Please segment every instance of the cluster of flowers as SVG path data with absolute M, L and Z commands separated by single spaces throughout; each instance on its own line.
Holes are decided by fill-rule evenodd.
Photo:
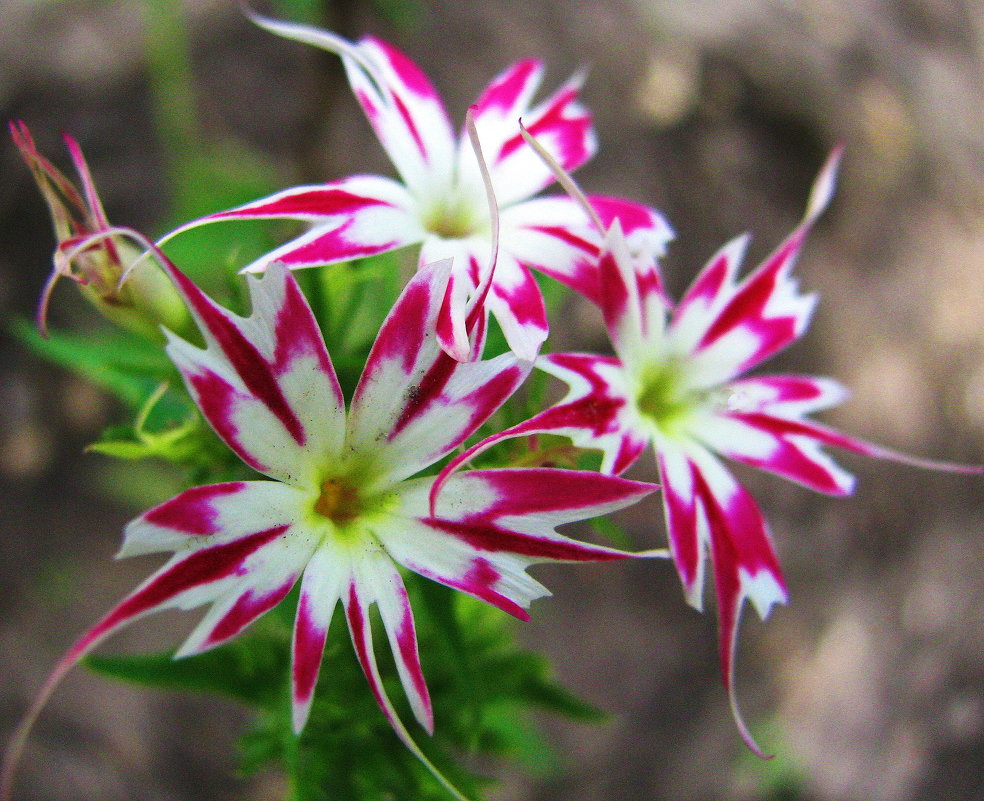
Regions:
M 52 280 L 67 274 L 119 313 L 140 302 L 164 328 L 167 351 L 200 411 L 228 447 L 265 479 L 195 487 L 152 509 L 127 525 L 121 556 L 173 551 L 168 561 L 79 639 L 58 665 L 28 717 L 32 718 L 65 672 L 113 632 L 152 611 L 210 606 L 177 655 L 195 654 L 232 639 L 301 584 L 292 645 L 293 725 L 299 733 L 307 721 L 333 609 L 341 601 L 355 651 L 379 705 L 404 743 L 423 758 L 384 691 L 368 624 L 372 604 L 378 610 L 411 711 L 428 732 L 434 723 L 401 566 L 526 619 L 526 607 L 548 591 L 525 571 L 544 561 L 592 562 L 669 555 L 677 567 L 688 603 L 700 609 L 708 558 L 717 599 L 722 670 L 742 737 L 756 748 L 735 707 L 732 666 L 740 611 L 747 598 L 763 617 L 788 594 L 760 508 L 718 457 L 724 456 L 836 496 L 851 493 L 853 478 L 827 456 L 823 446 L 933 466 L 835 432 L 807 417 L 844 399 L 844 389 L 831 379 L 789 374 L 742 376 L 804 334 L 817 298 L 799 292 L 791 271 L 808 231 L 831 197 L 839 152 L 822 168 L 801 223 L 758 268 L 739 277 L 746 237 L 734 239 L 713 256 L 678 303 L 666 297 L 657 262 L 673 233 L 658 211 L 624 199 L 582 195 L 568 176 L 597 150 L 590 115 L 579 102 L 577 79 L 533 105 L 543 66 L 524 60 L 495 78 L 472 107 L 459 137 L 431 83 L 405 55 L 373 37 L 353 43 L 312 28 L 259 19 L 272 32 L 340 54 L 353 91 L 402 180 L 363 174 L 320 185 L 296 187 L 182 226 L 257 218 L 310 222 L 306 232 L 247 267 L 252 314 L 243 318 L 216 304 L 150 243 L 107 222 L 80 151 L 69 139 L 81 193 L 39 153 L 22 123 L 11 128 L 52 209 L 60 242 Z M 348 408 L 315 318 L 290 270 L 341 262 L 420 244 L 419 266 L 379 331 Z M 631 553 L 562 536 L 556 526 L 622 509 L 658 488 L 620 477 L 650 446 L 658 464 L 669 549 Z M 600 307 L 615 355 L 539 353 L 549 331 L 545 305 L 532 269 L 563 283 Z M 603 454 L 600 472 L 539 466 L 462 469 L 473 457 L 508 437 L 555 434 Z M 462 450 L 467 441 L 518 388 L 535 368 L 566 383 L 568 395 L 534 417 Z M 509 352 L 482 357 L 490 313 L 504 333 Z M 205 343 L 203 349 L 174 332 L 187 308 Z M 556 180 L 568 194 L 533 197 Z M 419 474 L 451 456 L 438 475 Z M 134 243 L 153 255 L 138 260 Z

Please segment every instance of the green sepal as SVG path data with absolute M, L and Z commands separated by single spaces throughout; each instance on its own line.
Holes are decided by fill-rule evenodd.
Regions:
M 150 432 L 122 426 L 115 426 L 104 431 L 101 439 L 89 445 L 85 450 L 125 460 L 133 460 L 156 457 L 170 462 L 182 464 L 208 460 L 203 441 L 208 436 L 199 416 L 193 415 L 180 425 L 158 432 Z
M 166 382 L 155 389 L 140 408 L 132 427 L 115 426 L 104 431 L 100 440 L 88 446 L 87 450 L 126 460 L 134 460 L 155 457 L 173 463 L 205 468 L 222 461 L 228 452 L 184 393 L 173 393 Z

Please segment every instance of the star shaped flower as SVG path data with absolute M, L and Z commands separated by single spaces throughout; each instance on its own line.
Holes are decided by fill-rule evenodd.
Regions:
M 392 45 L 371 37 L 352 43 L 327 31 L 252 16 L 256 22 L 272 32 L 340 54 L 354 94 L 403 181 L 372 175 L 358 175 L 321 185 L 297 186 L 257 201 L 189 223 L 168 236 L 209 221 L 260 218 L 296 219 L 312 224 L 309 230 L 244 269 L 257 273 L 276 260 L 296 269 L 350 260 L 420 243 L 419 265 L 452 257 L 452 274 L 437 331 L 442 348 L 461 361 L 469 352 L 465 326 L 465 306 L 487 268 L 492 224 L 479 164 L 464 132 L 456 137 L 442 100 L 420 68 Z M 566 196 L 531 198 L 554 181 L 551 173 L 521 138 L 518 123 L 520 117 L 566 171 L 574 170 L 595 154 L 596 141 L 589 114 L 578 101 L 579 79 L 573 77 L 543 102 L 530 105 L 542 78 L 543 64 L 531 59 L 514 64 L 491 82 L 471 109 L 501 210 L 501 244 L 487 307 L 497 319 L 510 346 L 522 358 L 533 360 L 549 329 L 542 296 L 530 268 L 550 275 L 597 301 L 597 286 L 593 269 L 602 240 L 582 210 Z M 654 209 L 625 200 L 597 195 L 591 202 L 606 224 L 618 217 L 632 250 L 647 256 L 661 255 L 672 231 Z
M 570 390 L 559 403 L 531 419 L 475 445 L 448 463 L 431 496 L 441 498 L 441 482 L 480 452 L 509 437 L 549 433 L 570 437 L 576 445 L 602 451 L 602 470 L 617 475 L 634 463 L 649 445 L 654 450 L 663 489 L 665 521 L 671 550 L 689 604 L 701 610 L 707 558 L 711 561 L 717 600 L 722 671 L 739 731 L 752 749 L 760 753 L 740 716 L 735 699 L 733 669 L 740 611 L 747 598 L 764 619 L 774 604 L 787 602 L 787 590 L 766 524 L 756 502 L 721 461 L 722 456 L 765 470 L 820 492 L 841 496 L 851 494 L 855 481 L 822 450 L 825 446 L 935 469 L 980 473 L 980 468 L 916 459 L 835 431 L 807 417 L 846 398 L 844 387 L 829 378 L 787 374 L 743 375 L 802 336 L 807 327 L 817 297 L 800 293 L 791 272 L 809 229 L 832 197 L 839 154 L 836 150 L 817 178 L 804 220 L 762 264 L 743 278 L 737 277 L 748 237 L 736 238 L 715 254 L 674 308 L 666 298 L 654 264 L 644 271 L 635 266 L 617 222 L 608 230 L 605 250 L 598 264 L 602 311 L 615 356 L 563 352 L 539 357 L 536 366 L 566 383 Z
M 633 554 L 570 539 L 556 532 L 556 526 L 621 509 L 656 489 L 651 485 L 596 473 L 542 468 L 476 470 L 448 480 L 436 509 L 428 503 L 433 477 L 413 477 L 460 446 L 513 393 L 532 368 L 509 353 L 487 360 L 454 361 L 438 347 L 434 330 L 451 271 L 446 261 L 417 271 L 383 324 L 347 410 L 318 326 L 294 278 L 282 265 L 273 264 L 262 279 L 250 278 L 251 317 L 240 317 L 218 306 L 172 265 L 166 266 L 201 329 L 204 350 L 170 333 L 166 349 L 202 413 L 222 439 L 246 464 L 268 478 L 192 488 L 129 522 L 119 557 L 171 551 L 174 555 L 77 641 L 54 671 L 28 715 L 27 727 L 63 674 L 104 639 L 130 622 L 161 609 L 210 607 L 176 655 L 193 655 L 227 641 L 281 601 L 301 582 L 292 647 L 293 725 L 300 732 L 308 717 L 330 620 L 337 603 L 342 604 L 355 651 L 376 699 L 402 741 L 433 770 L 393 710 L 377 668 L 369 624 L 371 606 L 377 607 L 412 714 L 428 732 L 433 728 L 432 708 L 419 659 L 413 616 L 399 566 L 483 600 L 524 620 L 527 606 L 548 591 L 525 572 L 530 565 L 545 561 L 600 562 L 627 558 Z M 481 344 L 485 320 L 480 294 L 467 313 L 470 333 Z

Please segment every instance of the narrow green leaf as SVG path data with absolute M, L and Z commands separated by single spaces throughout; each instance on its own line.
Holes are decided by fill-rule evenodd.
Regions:
M 85 377 L 115 395 L 131 407 L 139 407 L 161 382 L 175 376 L 174 370 L 161 348 L 151 343 L 121 331 L 115 331 L 111 334 L 84 334 L 50 331 L 47 338 L 43 337 L 30 322 L 19 318 L 11 324 L 12 333 L 40 356 Z
M 253 636 L 239 638 L 225 645 L 200 655 L 177 659 L 170 652 L 146 655 L 88 656 L 83 662 L 88 668 L 101 675 L 123 681 L 156 688 L 211 693 L 233 698 L 249 705 L 269 709 L 275 707 L 282 700 L 287 674 L 287 644 Z

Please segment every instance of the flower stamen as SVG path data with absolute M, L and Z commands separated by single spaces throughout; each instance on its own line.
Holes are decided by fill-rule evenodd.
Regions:
M 362 502 L 356 489 L 346 482 L 336 479 L 327 479 L 321 485 L 321 493 L 314 505 L 314 511 L 330 520 L 338 526 L 345 526 L 359 516 L 362 509 Z

